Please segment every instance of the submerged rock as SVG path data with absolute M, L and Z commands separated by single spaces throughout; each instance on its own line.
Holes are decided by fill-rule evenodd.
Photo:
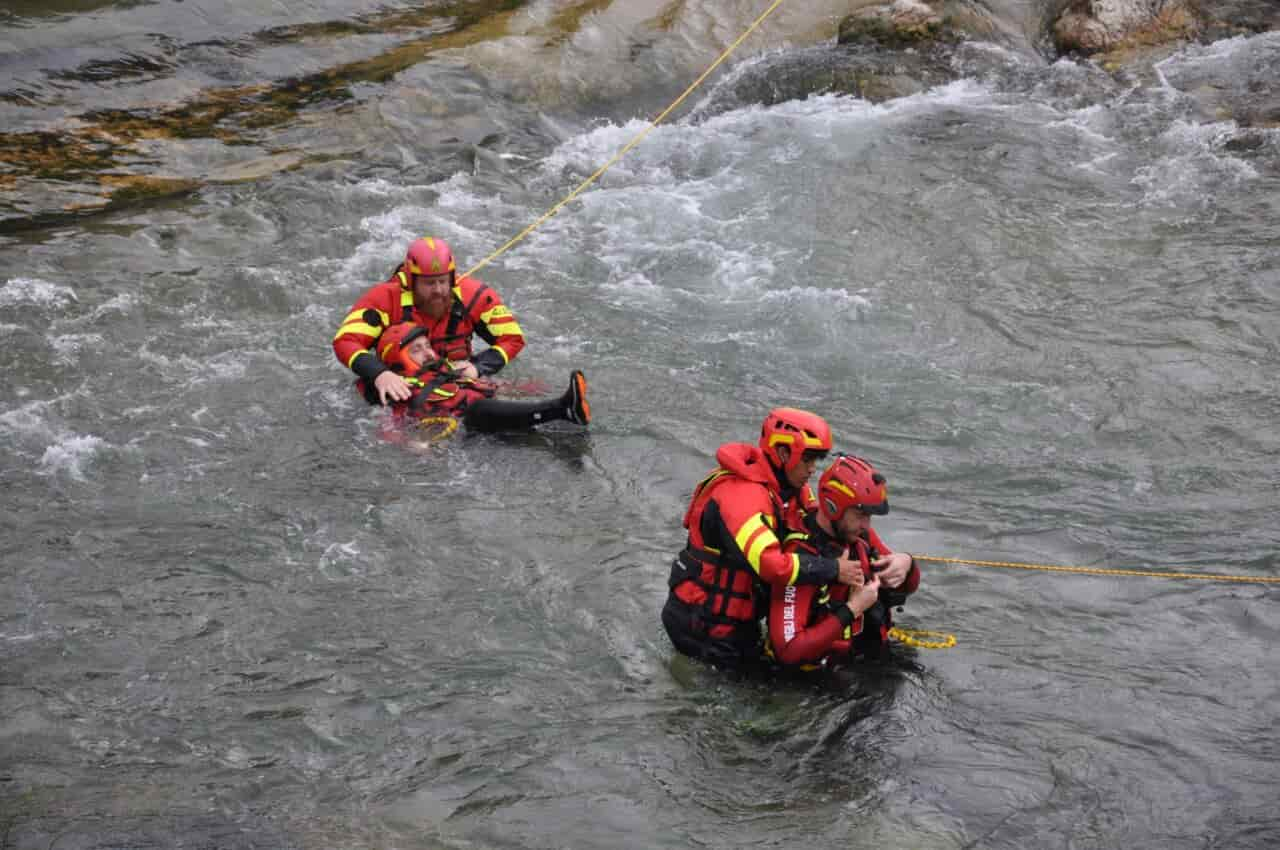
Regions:
M 831 45 L 808 47 L 764 57 L 717 85 L 715 91 L 696 111 L 695 117 L 704 118 L 749 104 L 770 105 L 820 94 L 847 94 L 877 103 L 914 94 L 954 81 L 959 75 L 952 63 L 950 51 L 943 48 L 891 50 L 876 44 L 846 44 L 833 49 Z

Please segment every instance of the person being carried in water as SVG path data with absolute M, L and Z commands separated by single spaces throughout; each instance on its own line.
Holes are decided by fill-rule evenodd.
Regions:
M 516 318 L 494 290 L 477 279 L 457 276 L 455 260 L 449 245 L 443 240 L 425 236 L 410 243 L 404 260 L 389 279 L 372 287 L 353 304 L 333 339 L 333 350 L 338 360 L 358 376 L 357 387 L 370 404 L 408 401 L 414 389 L 374 353 L 379 336 L 390 326 L 409 320 L 425 327 L 432 349 L 452 362 L 453 368 L 474 378 L 497 373 L 524 348 L 525 340 Z M 481 337 L 491 347 L 473 356 L 472 336 Z
M 919 587 L 920 571 L 911 555 L 891 551 L 871 526 L 871 516 L 889 513 L 886 479 L 861 457 L 840 455 L 820 477 L 816 509 L 804 516 L 804 529 L 788 535 L 783 544 L 784 551 L 830 557 L 854 555 L 862 567 L 851 583 L 789 587 L 772 597 L 768 617 L 767 654 L 784 667 L 811 669 L 859 657 L 878 658 L 885 649 L 892 624 L 891 608 L 899 606 Z
M 400 376 L 411 389 L 409 398 L 393 403 L 392 410 L 397 419 L 434 422 L 461 420 L 469 430 L 484 432 L 529 430 L 548 422 L 563 420 L 586 427 L 591 419 L 586 380 L 581 370 L 571 372 L 569 388 L 560 397 L 540 400 L 512 400 L 494 398 L 499 386 L 491 380 L 474 376 L 471 371 L 437 355 L 430 344 L 427 328 L 411 322 L 394 324 L 382 333 L 378 341 L 376 355 L 389 370 Z M 447 429 L 451 433 L 455 425 Z
M 683 523 L 688 530 L 687 544 L 673 562 L 669 582 L 669 594 L 660 618 L 677 651 L 728 669 L 748 669 L 760 661 L 762 645 L 759 620 L 767 613 L 769 597 L 798 585 L 824 586 L 835 582 L 852 583 L 861 572 L 860 563 L 845 556 L 807 552 L 784 553 L 779 540 L 792 503 L 802 497 L 806 483 L 832 446 L 830 427 L 821 417 L 803 410 L 783 407 L 770 411 L 762 425 L 758 445 L 731 443 L 720 446 L 715 456 L 719 467 L 696 486 Z

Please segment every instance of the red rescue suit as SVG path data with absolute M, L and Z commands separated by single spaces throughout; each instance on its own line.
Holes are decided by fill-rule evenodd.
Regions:
M 715 457 L 720 466 L 697 485 L 683 523 L 689 532 L 686 546 L 673 562 L 669 582 L 669 594 L 662 613 L 663 624 L 677 649 L 687 655 L 727 666 L 740 666 L 757 661 L 760 653 L 759 618 L 766 612 L 770 591 L 797 584 L 824 585 L 834 581 L 839 571 L 836 559 L 807 552 L 783 553 L 778 536 L 794 492 L 784 494 L 777 475 L 758 446 L 741 443 L 722 444 Z
M 892 607 L 900 605 L 918 588 L 920 577 L 919 567 L 914 563 L 899 588 L 882 588 L 878 602 L 863 615 L 855 617 L 845 604 L 849 596 L 850 586 L 837 584 L 819 588 L 797 587 L 773 596 L 769 610 L 767 635 L 769 655 L 781 664 L 809 669 L 828 663 L 848 660 L 857 655 L 878 656 L 887 642 L 892 623 Z M 865 579 L 872 575 L 871 562 L 893 553 L 872 528 L 850 548 L 818 527 L 814 513 L 805 518 L 806 532 L 789 536 L 783 545 L 786 551 L 807 552 L 835 557 L 851 549 L 860 561 Z
M 854 616 L 845 603 L 849 596 L 850 586 L 838 583 L 824 586 L 793 586 L 772 595 L 767 621 L 766 654 L 781 665 L 812 669 L 829 662 L 849 658 L 854 637 L 862 632 L 864 620 L 862 616 Z M 803 536 L 794 536 L 783 543 L 787 551 L 818 551 L 823 547 L 811 546 Z M 871 572 L 865 546 L 856 546 L 864 574 Z M 839 546 L 828 549 L 835 554 L 843 553 L 845 547 Z
M 450 416 L 462 418 L 470 404 L 480 399 L 495 397 L 497 386 L 490 380 L 457 377 L 447 363 L 441 362 L 425 367 L 415 376 L 406 376 L 406 380 L 414 390 L 409 401 L 393 403 L 392 410 L 395 415 L 420 419 L 441 416 Z

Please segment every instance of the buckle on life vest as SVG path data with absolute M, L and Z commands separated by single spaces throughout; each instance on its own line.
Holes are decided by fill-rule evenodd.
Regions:
M 691 559 L 686 558 L 686 551 L 681 552 L 672 562 L 668 583 L 669 590 L 673 589 L 680 584 L 686 581 L 699 579 L 701 569 L 699 564 Z
M 685 547 L 672 562 L 672 570 L 669 579 L 669 589 L 673 589 L 677 585 L 686 580 L 692 580 L 701 583 L 701 568 L 703 564 L 717 565 L 718 560 L 713 554 Z

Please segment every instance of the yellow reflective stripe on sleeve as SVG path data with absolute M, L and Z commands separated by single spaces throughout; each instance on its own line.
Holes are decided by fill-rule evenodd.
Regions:
M 335 340 L 344 335 L 350 333 L 356 333 L 376 338 L 380 335 L 382 328 L 369 325 L 362 321 L 345 324 L 340 327 L 334 338 Z
M 523 332 L 515 318 L 508 308 L 504 305 L 497 305 L 489 310 L 480 314 L 480 321 L 496 336 L 509 336 L 513 335 L 523 337 Z
M 754 571 L 759 575 L 760 569 L 760 560 L 763 553 L 770 545 L 778 545 L 778 540 L 766 523 L 765 518 L 760 514 L 756 514 L 749 519 L 738 531 L 735 537 L 735 542 Z M 792 555 L 793 562 L 797 563 L 798 572 L 798 559 Z
M 800 560 L 798 554 L 792 554 L 790 557 L 792 564 L 792 570 L 791 575 L 788 580 L 788 585 L 796 585 L 800 571 Z
M 486 325 L 496 319 L 505 317 L 509 318 L 513 317 L 510 311 L 505 305 L 499 304 L 486 311 L 481 313 L 480 318 Z
M 353 311 L 346 316 L 334 337 L 335 340 L 347 333 L 357 333 L 376 338 L 380 335 L 382 328 L 390 324 L 390 319 L 387 314 L 379 310 L 373 310 L 380 318 L 380 325 L 376 327 L 369 324 L 364 319 L 370 308 L 362 308 Z
M 757 534 L 764 528 L 763 517 L 758 513 L 751 517 L 740 527 L 735 536 L 735 542 L 743 553 L 747 554 L 748 545 L 752 537 Z
M 371 352 L 367 349 L 361 349 L 353 354 L 349 359 L 346 364 L 347 368 L 351 369 L 354 362 L 360 355 L 365 354 L 370 354 Z

